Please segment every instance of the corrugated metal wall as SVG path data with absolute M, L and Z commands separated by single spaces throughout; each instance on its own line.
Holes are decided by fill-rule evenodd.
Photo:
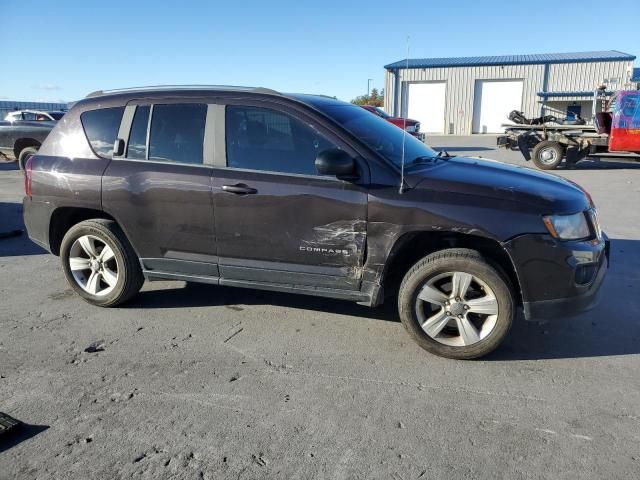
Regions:
M 521 109 L 528 116 L 539 116 L 541 107 L 537 93 L 543 90 L 545 65 L 515 65 L 403 69 L 399 70 L 402 91 L 406 88 L 406 82 L 446 81 L 445 132 L 461 135 L 471 134 L 472 128 L 475 87 L 478 80 L 523 79 L 523 96 Z M 619 78 L 623 81 L 630 79 L 632 62 L 624 61 L 606 62 L 555 64 L 549 65 L 547 91 L 592 91 L 596 84 L 606 79 Z M 401 112 L 394 112 L 395 93 L 395 76 L 393 71 L 385 71 L 385 110 L 392 114 L 407 114 L 399 97 L 397 104 L 400 108 Z
M 593 91 L 600 84 L 605 81 L 613 82 L 612 89 L 621 89 L 630 80 L 633 66 L 633 62 L 625 61 L 611 62 L 576 63 L 566 64 L 551 64 L 549 67 L 549 74 L 548 91 Z

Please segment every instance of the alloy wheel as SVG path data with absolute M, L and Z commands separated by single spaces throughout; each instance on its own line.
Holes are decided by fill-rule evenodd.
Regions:
M 499 310 L 496 295 L 486 283 L 477 276 L 464 272 L 456 271 L 437 275 L 427 281 L 422 287 L 417 295 L 415 307 L 419 322 L 424 332 L 430 337 L 440 343 L 450 346 L 468 346 L 479 342 L 485 338 L 492 332 L 496 325 Z
M 118 280 L 119 266 L 113 249 L 98 237 L 91 235 L 83 235 L 75 240 L 71 247 L 68 261 L 70 270 L 77 284 L 89 294 L 101 297 L 109 294 L 115 287 Z

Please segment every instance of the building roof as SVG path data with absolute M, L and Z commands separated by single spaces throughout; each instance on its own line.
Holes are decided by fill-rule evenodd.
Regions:
M 631 81 L 636 82 L 640 82 L 640 68 L 635 68 L 634 67 L 632 76 Z
M 637 58 L 633 55 L 614 50 L 582 52 L 572 53 L 559 53 L 516 55 L 496 56 L 464 57 L 406 59 L 385 65 L 385 69 L 393 70 L 407 67 L 412 68 L 432 68 L 478 66 L 515 65 L 558 63 L 572 63 L 606 61 L 632 61 Z

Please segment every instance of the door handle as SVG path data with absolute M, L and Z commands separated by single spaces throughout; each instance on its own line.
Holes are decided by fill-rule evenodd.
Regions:
M 257 189 L 249 187 L 245 184 L 240 183 L 235 185 L 223 185 L 222 190 L 226 192 L 243 195 L 246 194 L 253 194 L 257 193 Z

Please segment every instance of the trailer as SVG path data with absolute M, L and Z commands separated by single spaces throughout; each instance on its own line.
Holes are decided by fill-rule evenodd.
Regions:
M 593 108 L 594 112 L 594 124 L 590 125 L 575 121 L 565 125 L 552 117 L 545 117 L 529 120 L 522 117 L 521 112 L 511 112 L 521 114 L 516 118 L 527 123 L 513 124 L 504 124 L 505 134 L 497 138 L 497 147 L 520 151 L 527 162 L 531 160 L 540 169 L 549 170 L 556 169 L 565 159 L 567 167 L 571 167 L 584 158 L 606 159 L 611 158 L 640 161 L 640 92 L 636 90 L 619 91 L 612 95 L 610 100 L 605 100 L 605 89 L 599 89 L 594 94 Z M 602 111 L 596 112 L 598 102 L 602 102 Z

